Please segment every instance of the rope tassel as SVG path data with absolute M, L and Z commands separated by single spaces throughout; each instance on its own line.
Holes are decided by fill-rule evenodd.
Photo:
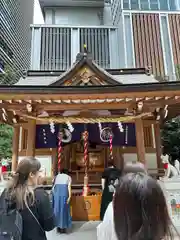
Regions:
M 84 158 L 85 170 L 85 174 L 87 177 L 88 171 L 88 131 L 85 131 L 83 135 L 84 143 Z
M 114 136 L 110 135 L 110 142 L 109 140 L 110 146 L 109 145 L 110 155 L 110 159 L 113 160 L 113 144 L 112 143 L 113 137 Z
M 62 135 L 59 131 L 58 140 L 58 169 L 59 173 L 61 169 L 61 165 L 62 151 Z

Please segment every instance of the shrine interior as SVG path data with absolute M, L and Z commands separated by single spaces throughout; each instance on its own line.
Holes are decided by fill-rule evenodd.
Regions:
M 109 123 L 75 124 L 67 124 L 59 125 L 61 124 L 49 125 L 36 125 L 36 149 L 42 149 L 51 148 L 56 149 L 56 158 L 54 168 L 54 175 L 56 175 L 58 168 L 58 146 L 59 140 L 58 135 L 59 131 L 63 130 L 62 146 L 61 155 L 61 168 L 67 168 L 72 178 L 73 184 L 83 184 L 85 171 L 84 158 L 85 153 L 83 135 L 84 131 L 88 131 L 87 150 L 88 166 L 89 184 L 100 184 L 100 181 L 103 170 L 108 166 L 108 160 L 113 158 L 114 165 L 117 162 L 119 168 L 123 167 L 123 161 L 121 161 L 119 152 L 121 147 L 136 147 L 135 125 L 132 123 L 119 123 Z M 109 142 L 109 138 L 108 134 L 112 134 L 112 142 Z

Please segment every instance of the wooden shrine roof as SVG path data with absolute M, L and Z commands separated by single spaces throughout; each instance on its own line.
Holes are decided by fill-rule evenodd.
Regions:
M 126 84 L 104 85 L 82 86 L 68 86 L 60 85 L 62 86 L 46 85 L 37 85 L 39 84 L 33 85 L 0 85 L 0 93 L 14 93 L 25 94 L 34 93 L 34 94 L 38 93 L 45 94 L 50 93 L 48 94 L 71 93 L 76 93 L 80 94 L 87 93 L 110 93 L 116 93 L 118 94 L 123 93 L 125 94 L 134 92 L 135 93 L 142 93 L 139 95 L 149 95 L 153 96 L 161 94 L 165 95 L 167 93 L 175 96 L 176 94 L 180 94 L 180 81 L 172 81 L 170 82 L 158 82 L 142 83 Z
M 104 69 L 96 64 L 93 60 L 90 54 L 87 53 L 77 54 L 77 59 L 75 63 L 66 71 L 28 71 L 26 76 L 20 79 L 16 85 L 40 85 L 45 86 L 49 85 L 54 86 L 81 86 L 86 85 L 90 86 L 95 85 L 110 85 L 125 84 L 148 83 L 158 82 L 150 73 L 149 69 L 142 68 L 126 69 Z
M 144 68 L 134 69 L 113 69 L 105 70 L 101 68 L 86 54 L 80 54 L 75 64 L 70 69 L 65 72 L 53 71 L 28 71 L 27 76 L 23 78 L 15 85 L 5 86 L 0 85 L 0 121 L 4 121 L 10 124 L 23 122 L 34 118 L 38 121 L 46 120 L 47 123 L 52 116 L 62 122 L 67 115 L 67 111 L 72 111 L 74 115 L 79 116 L 78 122 L 82 116 L 86 117 L 86 121 L 90 118 L 97 118 L 101 111 L 101 118 L 105 118 L 108 116 L 102 116 L 105 112 L 112 118 L 117 122 L 119 117 L 132 116 L 139 116 L 143 114 L 143 119 L 157 119 L 157 115 L 163 116 L 168 106 L 171 110 L 171 115 L 167 117 L 173 117 L 180 114 L 177 110 L 173 111 L 174 107 L 180 105 L 180 82 L 160 82 L 156 81 L 149 71 Z M 126 121 L 132 121 L 129 117 Z M 139 111 L 139 104 L 142 106 Z
M 162 109 L 167 105 L 171 109 L 168 118 L 171 118 L 179 115 L 180 97 L 180 82 L 165 82 L 161 83 L 132 84 L 95 86 L 20 86 L 15 85 L 11 86 L 0 86 L 0 114 L 3 114 L 4 108 L 10 120 L 6 123 L 12 124 L 13 115 L 21 116 L 19 122 L 27 121 L 27 115 L 32 116 L 40 116 L 45 110 L 51 116 L 55 115 L 62 116 L 66 110 L 70 110 L 74 111 L 79 110 L 85 111 L 86 110 L 96 111 L 103 110 L 108 110 L 113 117 L 120 116 L 124 116 L 126 111 L 131 115 L 136 108 L 139 102 L 143 102 L 143 107 L 142 112 L 147 113 L 152 113 L 151 117 L 152 117 L 157 108 Z M 34 112 L 27 112 L 27 106 L 30 105 Z M 145 119 L 149 119 L 149 116 Z

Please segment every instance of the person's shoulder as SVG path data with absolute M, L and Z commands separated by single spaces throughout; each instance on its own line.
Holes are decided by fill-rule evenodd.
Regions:
M 104 173 L 109 173 L 111 170 L 111 168 L 107 167 L 109 168 L 105 168 L 104 171 Z
M 116 169 L 117 173 L 120 174 L 122 173 L 122 170 L 117 168 Z
M 36 198 L 41 199 L 45 197 L 45 199 L 48 195 L 47 191 L 42 187 L 40 186 L 34 189 L 34 193 Z
M 107 177 L 109 173 L 109 168 L 105 168 L 103 172 L 102 173 L 102 177 Z
M 121 174 L 121 170 L 115 167 L 116 168 L 112 168 L 111 170 L 112 172 L 117 174 Z

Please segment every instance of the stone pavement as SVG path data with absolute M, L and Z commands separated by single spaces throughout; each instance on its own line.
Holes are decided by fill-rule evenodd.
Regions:
M 57 234 L 55 230 L 51 231 L 52 232 L 47 233 L 47 236 L 48 240 L 62 240 L 60 239 L 67 240 L 96 240 L 96 227 L 98 226 L 99 222 L 95 221 L 90 221 L 88 222 L 73 222 L 73 225 L 72 230 L 70 233 L 66 234 Z
M 95 221 L 92 221 L 88 222 L 75 222 L 73 223 L 73 227 L 71 232 L 67 234 L 57 234 L 55 230 L 51 231 L 52 232 L 47 233 L 48 240 L 85 240 L 96 240 L 96 227 L 98 226 L 99 222 Z M 174 240 L 179 240 L 179 237 L 174 237 Z

